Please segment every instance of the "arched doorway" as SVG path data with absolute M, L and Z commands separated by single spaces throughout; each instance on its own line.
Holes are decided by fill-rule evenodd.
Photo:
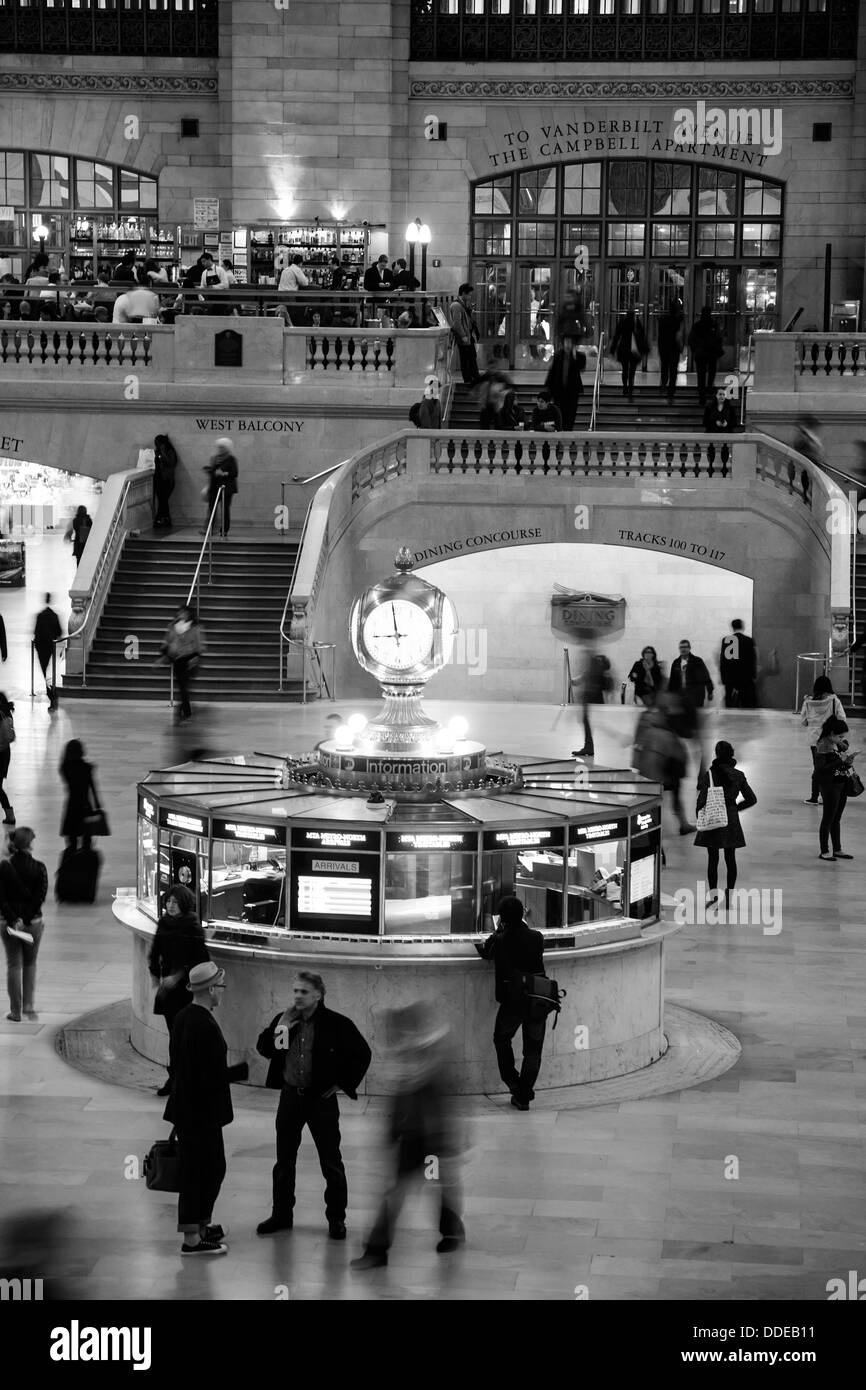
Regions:
M 582 300 L 588 339 L 597 339 L 603 329 L 609 341 L 618 315 L 631 306 L 643 317 L 652 349 L 656 344 L 658 319 L 673 298 L 681 299 L 688 322 L 708 303 L 726 337 L 722 367 L 734 367 L 753 330 L 778 328 L 782 258 L 783 184 L 743 169 L 657 159 L 609 159 L 537 167 L 474 183 L 471 192 L 471 279 L 475 289 L 475 311 L 488 357 L 511 367 L 543 369 L 553 350 L 557 310 L 567 290 L 576 290 Z M 586 269 L 575 268 L 582 255 Z

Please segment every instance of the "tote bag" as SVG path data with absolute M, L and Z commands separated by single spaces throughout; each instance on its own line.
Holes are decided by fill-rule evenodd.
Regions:
M 710 771 L 706 802 L 704 806 L 697 814 L 696 820 L 697 830 L 703 832 L 726 828 L 728 824 L 728 816 L 723 787 L 715 785 Z

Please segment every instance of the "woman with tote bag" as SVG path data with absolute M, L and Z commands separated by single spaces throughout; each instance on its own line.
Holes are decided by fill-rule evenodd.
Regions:
M 740 812 L 755 805 L 757 800 L 744 775 L 737 767 L 733 749 L 730 743 L 722 740 L 715 745 L 715 757 L 709 769 L 701 772 L 698 781 L 696 846 L 707 848 L 707 867 L 708 903 L 715 893 L 718 902 L 718 868 L 720 851 L 724 851 L 727 879 L 725 893 L 725 909 L 730 906 L 730 894 L 736 884 L 737 874 L 736 850 L 746 844 L 739 817 Z

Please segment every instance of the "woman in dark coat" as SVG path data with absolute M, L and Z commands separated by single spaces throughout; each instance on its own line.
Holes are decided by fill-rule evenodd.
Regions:
M 224 437 L 217 440 L 215 454 L 205 470 L 209 476 L 207 492 L 208 519 L 212 511 L 220 488 L 224 486 L 222 513 L 222 535 L 227 538 L 230 527 L 232 498 L 238 493 L 238 466 L 231 439 Z
M 640 660 L 635 662 L 628 675 L 628 680 L 634 684 L 635 701 L 647 707 L 653 705 L 664 684 L 664 677 L 658 661 L 655 648 L 648 646 L 643 649 Z
M 85 824 L 85 819 L 101 808 L 93 777 L 93 766 L 85 760 L 83 745 L 78 739 L 68 741 L 59 770 L 67 786 L 67 800 L 60 829 L 60 835 L 66 838 L 67 847 L 72 851 L 77 851 L 81 839 L 83 849 L 90 849 L 92 832 Z
M 694 844 L 707 849 L 707 884 L 711 893 L 717 893 L 719 854 L 721 849 L 724 853 L 727 875 L 725 895 L 725 908 L 729 906 L 731 892 L 736 884 L 737 874 L 736 850 L 746 844 L 739 817 L 740 812 L 755 805 L 757 800 L 744 775 L 737 767 L 732 746 L 727 741 L 719 741 L 715 747 L 715 756 L 708 773 L 705 769 L 699 776 L 696 811 L 700 812 L 706 804 L 711 776 L 713 785 L 723 787 L 728 820 L 725 827 L 707 831 L 698 831 Z
M 203 929 L 197 913 L 195 896 L 191 890 L 179 884 L 173 884 L 166 895 L 163 914 L 159 920 L 148 959 L 150 973 L 159 986 L 154 1006 L 164 1017 L 170 1036 L 177 1014 L 192 1001 L 187 988 L 190 968 L 210 960 Z M 156 1093 L 161 1096 L 170 1094 L 172 1074 L 169 1065 L 167 1082 Z
M 853 767 L 854 754 L 848 754 L 848 741 L 842 736 L 848 732 L 848 725 L 836 715 L 830 715 L 822 726 L 819 739 L 815 746 L 814 773 L 823 804 L 823 813 L 819 828 L 820 859 L 827 861 L 854 857 L 842 851 L 841 844 L 840 823 L 848 798 L 847 771 Z
M 153 490 L 155 511 L 154 520 L 154 527 L 171 527 L 172 523 L 169 508 L 169 500 L 175 485 L 175 472 L 178 460 L 175 450 L 166 434 L 155 437 L 155 466 Z
M 76 513 L 64 538 L 72 541 L 73 554 L 77 567 L 83 554 L 92 526 L 92 521 L 85 507 L 81 505 L 77 509 Z

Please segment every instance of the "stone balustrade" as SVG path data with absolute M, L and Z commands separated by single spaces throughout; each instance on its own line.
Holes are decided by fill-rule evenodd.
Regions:
M 814 332 L 756 334 L 754 340 L 754 393 L 779 392 L 807 393 L 839 391 L 862 392 L 866 381 L 866 334 L 829 334 Z
M 640 439 L 600 434 L 559 435 L 524 433 L 501 435 L 486 432 L 430 436 L 429 470 L 433 473 L 495 475 L 615 478 L 634 477 L 721 480 L 733 477 L 734 440 L 717 436 Z

